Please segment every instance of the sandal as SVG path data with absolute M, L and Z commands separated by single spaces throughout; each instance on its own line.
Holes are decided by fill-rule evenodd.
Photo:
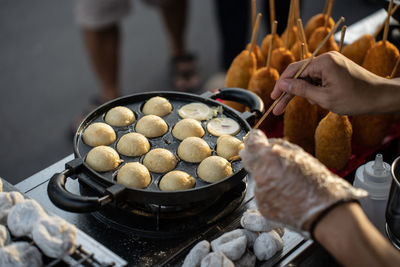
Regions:
M 200 79 L 198 73 L 196 69 L 196 57 L 192 54 L 183 54 L 185 55 L 174 56 L 171 60 L 171 66 L 173 81 L 173 88 L 178 91 L 195 93 L 199 91 L 200 85 Z

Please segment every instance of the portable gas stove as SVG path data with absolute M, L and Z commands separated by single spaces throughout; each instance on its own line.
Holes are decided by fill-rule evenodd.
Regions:
M 154 207 L 154 213 L 142 212 L 140 208 L 134 207 L 116 207 L 110 206 L 98 212 L 88 213 L 73 213 L 62 210 L 54 206 L 47 195 L 47 186 L 49 178 L 56 172 L 64 169 L 64 164 L 74 158 L 71 155 L 17 184 L 17 188 L 26 195 L 36 200 L 49 212 L 54 213 L 70 222 L 89 236 L 127 261 L 128 266 L 179 266 L 191 248 L 198 242 L 205 239 L 211 241 L 224 233 L 240 227 L 240 218 L 245 210 L 256 207 L 253 198 L 253 180 L 247 177 L 236 187 L 222 196 L 214 203 L 209 203 L 205 207 L 198 206 L 187 209 L 168 211 L 163 207 Z M 303 259 L 303 255 L 310 255 L 311 248 L 315 252 L 314 243 L 297 234 L 286 229 L 285 235 L 283 236 L 284 246 L 282 251 L 266 262 L 258 262 L 257 266 L 279 266 L 294 265 L 301 266 L 299 258 Z M 80 184 L 77 180 L 69 180 L 66 187 L 70 192 L 78 193 Z M 332 262 L 332 258 L 325 253 L 323 256 Z M 307 262 L 308 267 L 311 262 Z

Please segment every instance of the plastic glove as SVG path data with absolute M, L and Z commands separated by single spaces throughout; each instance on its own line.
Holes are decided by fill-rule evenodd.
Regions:
M 321 212 L 326 209 L 339 202 L 360 198 L 368 194 L 363 190 L 353 188 L 349 183 L 329 171 L 323 164 L 299 147 L 281 139 L 274 139 L 268 140 L 264 134 L 259 130 L 252 130 L 245 140 L 245 148 L 239 152 L 245 169 L 251 172 L 256 182 L 255 193 L 257 203 L 259 210 L 266 218 L 282 224 L 297 231 L 302 233 L 307 236 L 307 232 L 301 231 L 309 231 L 312 223 Z

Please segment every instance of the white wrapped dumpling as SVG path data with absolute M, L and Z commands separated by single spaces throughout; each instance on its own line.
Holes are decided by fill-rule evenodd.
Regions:
M 123 135 L 120 139 L 117 144 L 117 151 L 121 154 L 127 156 L 133 157 L 140 156 L 148 152 L 150 148 L 150 144 L 146 137 L 143 135 L 139 133 L 129 133 L 124 135 Z
M 105 123 L 99 122 L 98 122 L 90 124 L 83 133 L 82 138 L 84 143 L 90 146 L 94 147 L 102 145 L 109 145 L 113 143 L 116 139 L 116 134 L 112 127 Z
M 133 111 L 126 107 L 121 106 L 117 106 L 109 110 L 106 114 L 105 119 L 106 123 L 112 126 L 119 127 L 127 126 L 132 124 L 136 119 L 134 114 Z
M 136 125 L 136 131 L 139 133 L 143 134 L 145 137 L 149 138 L 153 138 L 161 136 L 165 134 L 168 130 L 168 126 L 164 120 L 158 116 L 154 115 L 147 115 L 138 120 L 138 121 Z
M 217 155 L 229 160 L 239 155 L 239 151 L 244 148 L 244 145 L 242 141 L 241 141 L 237 138 L 230 135 L 221 135 L 217 140 L 217 147 L 216 149 Z
M 35 246 L 31 245 L 27 242 L 23 241 L 17 241 L 0 249 L 0 266 L 15 267 L 42 267 L 43 265 L 42 255 L 40 251 Z
M 148 152 L 145 156 L 143 160 L 143 164 L 151 171 L 157 173 L 164 173 L 173 170 L 176 166 L 178 161 L 174 154 L 172 153 L 168 150 L 160 148 L 156 148 Z
M 119 155 L 113 148 L 106 146 L 97 146 L 90 150 L 87 156 L 85 161 L 90 167 L 96 171 L 101 172 L 105 172 L 114 170 L 124 161 L 120 159 Z
M 211 155 L 211 150 L 207 142 L 202 139 L 198 137 L 188 137 L 182 141 L 178 147 L 178 156 L 183 160 L 187 162 L 196 163 L 200 162 L 207 157 Z
M 130 162 L 121 167 L 118 172 L 117 175 L 116 179 L 117 183 L 124 185 L 128 187 L 141 189 L 145 188 L 149 185 L 151 181 L 151 177 L 149 172 L 147 168 L 143 165 L 137 162 Z
M 232 168 L 230 163 L 225 159 L 221 157 L 217 156 L 210 156 L 203 160 L 199 165 L 197 171 L 198 176 L 205 181 L 211 183 L 217 182 L 231 175 L 232 173 Z
M 179 121 L 174 127 L 172 130 L 172 135 L 179 140 L 183 140 L 188 137 L 197 137 L 201 138 L 205 133 L 205 132 L 200 122 L 194 119 L 188 118 L 189 119 L 184 119 Z
M 187 173 L 182 171 L 171 171 L 164 175 L 160 181 L 159 186 L 160 190 L 163 191 L 176 191 L 189 189 L 194 187 L 195 185 L 195 179 Z
M 172 110 L 172 106 L 168 100 L 166 98 L 157 96 L 149 99 L 144 105 L 142 111 L 145 115 L 156 115 L 162 117 L 168 115 Z

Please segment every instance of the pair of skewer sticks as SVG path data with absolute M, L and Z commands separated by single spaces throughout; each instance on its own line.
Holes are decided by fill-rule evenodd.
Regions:
M 329 39 L 337 30 L 340 25 L 340 24 L 344 22 L 344 17 L 341 17 L 336 23 L 332 29 L 327 36 L 323 39 L 319 45 L 312 54 L 304 63 L 294 76 L 293 79 L 298 79 L 301 74 L 307 66 L 311 63 L 312 59 L 316 56 L 319 51 Z M 260 126 L 265 119 L 270 113 L 277 104 L 286 94 L 286 92 L 283 92 L 271 105 L 254 127 L 256 129 Z

